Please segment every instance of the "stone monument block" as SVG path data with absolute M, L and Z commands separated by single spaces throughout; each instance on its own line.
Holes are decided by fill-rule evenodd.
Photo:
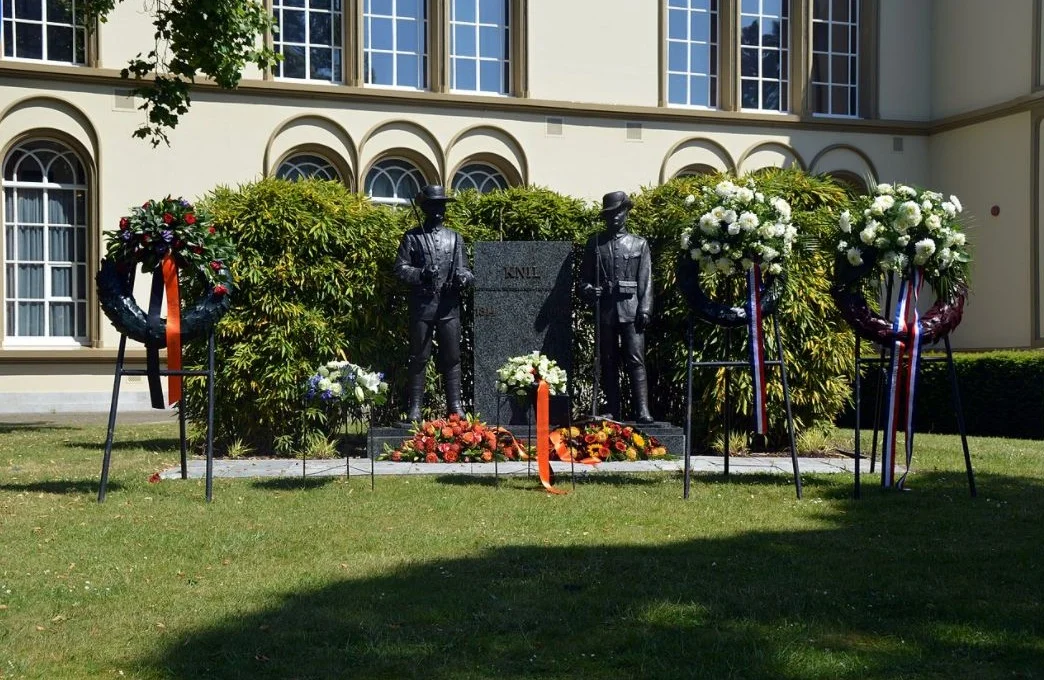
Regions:
M 558 363 L 572 379 L 572 261 L 573 247 L 570 242 L 477 242 L 474 251 L 474 396 L 475 412 L 487 422 L 496 424 L 498 411 L 498 394 L 496 390 L 496 371 L 511 357 L 538 350 Z M 529 420 L 528 409 L 500 398 L 500 423 L 506 426 L 524 426 Z M 568 419 L 568 398 L 551 399 L 551 418 L 553 423 L 564 424 Z

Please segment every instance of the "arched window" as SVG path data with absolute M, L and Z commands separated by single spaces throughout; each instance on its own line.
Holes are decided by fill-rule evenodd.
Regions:
M 457 191 L 473 189 L 481 193 L 487 193 L 494 190 L 502 190 L 508 188 L 508 181 L 496 167 L 485 163 L 470 163 L 460 168 L 456 173 L 452 181 L 452 189 Z
M 316 179 L 338 181 L 342 180 L 340 173 L 334 164 L 320 155 L 312 153 L 299 153 L 290 156 L 281 163 L 276 172 L 277 178 L 293 181 L 304 179 Z
M 867 184 L 860 176 L 853 172 L 845 170 L 839 170 L 826 173 L 830 178 L 847 190 L 852 197 L 868 194 L 868 189 Z
M 680 170 L 675 175 L 676 178 L 689 177 L 693 177 L 705 175 L 712 175 L 718 173 L 718 170 L 708 164 L 698 163 L 686 166 Z
M 73 151 L 64 145 L 51 140 L 31 140 L 18 145 L 4 158 L 2 179 L 4 200 L 3 227 L 4 298 L 5 344 L 57 344 L 65 342 L 85 343 L 87 339 L 87 180 L 82 163 Z
M 373 202 L 393 205 L 408 205 L 426 182 L 424 176 L 418 168 L 408 161 L 398 158 L 390 158 L 376 163 L 370 168 L 365 180 L 365 193 Z

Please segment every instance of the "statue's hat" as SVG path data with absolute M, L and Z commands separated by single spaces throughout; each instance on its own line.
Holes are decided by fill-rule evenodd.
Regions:
M 420 206 L 430 202 L 451 202 L 457 200 L 446 195 L 445 187 L 439 185 L 427 185 L 422 188 L 416 196 L 415 200 Z
M 633 205 L 626 192 L 622 191 L 614 191 L 604 195 L 602 201 L 603 207 L 601 212 L 606 213 L 616 211 L 622 207 L 631 208 Z

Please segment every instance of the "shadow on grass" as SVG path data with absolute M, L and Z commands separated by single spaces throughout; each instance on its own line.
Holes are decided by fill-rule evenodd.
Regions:
M 323 477 L 283 477 L 252 481 L 252 486 L 259 489 L 280 491 L 285 490 L 309 490 L 324 487 L 337 479 L 336 477 L 325 476 Z
M 843 499 L 819 505 L 821 529 L 755 532 L 649 545 L 589 545 L 566 547 L 539 544 L 492 547 L 473 557 L 409 563 L 392 572 L 290 593 L 270 606 L 232 616 L 212 626 L 185 632 L 137 663 L 151 675 L 167 678 L 432 678 L 441 680 L 484 677 L 601 678 L 838 678 L 1035 678 L 1044 668 L 1044 565 L 1038 552 L 1044 537 L 1044 485 L 1031 480 L 983 475 L 980 500 L 967 499 L 951 475 L 919 474 L 923 494 L 899 494 L 868 488 L 862 501 Z
M 0 435 L 5 434 L 10 434 L 22 432 L 39 432 L 81 429 L 78 427 L 63 425 L 59 425 L 49 421 L 28 421 L 30 422 L 10 423 L 0 423 Z
M 134 451 L 141 450 L 152 453 L 180 452 L 180 440 L 176 437 L 164 437 L 142 438 L 120 440 L 117 436 L 113 443 L 113 451 Z M 105 442 L 101 441 L 65 441 L 63 446 L 103 453 Z
M 100 482 L 96 479 L 91 480 L 70 480 L 34 482 L 21 484 L 17 483 L 0 483 L 0 491 L 43 493 L 62 495 L 74 495 L 86 493 L 97 494 Z M 107 486 L 108 491 L 115 491 L 124 489 L 123 485 L 117 482 L 110 481 Z

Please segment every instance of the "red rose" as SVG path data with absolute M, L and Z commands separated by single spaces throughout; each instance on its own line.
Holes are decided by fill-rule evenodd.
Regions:
M 455 426 L 451 427 L 451 431 L 454 436 L 458 436 L 462 434 L 463 431 L 461 427 L 455 425 Z
M 487 450 L 482 452 L 481 457 L 484 462 L 491 462 L 493 459 L 493 453 Z
M 402 459 L 402 454 L 400 450 L 396 450 L 391 453 L 390 459 L 395 462 L 400 462 Z
M 446 463 L 454 463 L 458 461 L 459 455 L 457 451 L 450 449 L 445 452 L 443 458 Z
M 169 225 L 170 224 L 174 221 L 174 218 L 172 214 L 168 213 L 164 213 L 163 215 L 163 219 L 164 223 Z
M 456 423 L 460 421 L 461 420 L 459 415 L 455 413 L 449 415 L 448 420 L 451 423 Z
M 145 233 L 142 237 L 142 242 L 147 244 L 150 240 L 150 235 Z
M 440 458 L 434 453 L 428 453 L 425 458 L 425 463 L 438 463 Z
M 160 472 L 156 472 L 151 475 L 148 479 L 148 483 L 152 484 L 161 482 Z
M 121 230 L 126 230 L 129 226 L 129 219 L 126 217 L 122 217 L 119 222 L 119 226 Z
M 211 234 L 215 234 L 216 232 L 216 228 L 212 226 L 210 228 L 209 226 L 208 232 Z
M 215 271 L 219 271 L 222 267 L 222 263 L 218 261 L 211 261 L 210 264 L 211 269 Z
M 614 443 L 614 448 L 618 451 L 622 452 L 626 450 L 626 444 L 621 440 L 616 440 Z
M 191 250 L 193 253 L 198 255 L 203 253 L 203 248 L 200 246 L 193 246 L 192 245 Z
M 217 284 L 213 290 L 216 295 L 222 296 L 228 293 L 228 288 L 223 284 Z
M 149 208 L 152 203 L 152 201 L 146 201 L 146 202 L 142 204 L 142 208 L 145 209 Z
M 194 213 L 189 212 L 184 215 L 184 221 L 187 225 L 191 225 L 196 223 L 196 218 Z
M 453 429 L 447 426 L 441 429 L 441 434 L 443 437 L 448 439 L 453 437 L 454 435 Z
M 597 437 L 593 434 L 586 434 L 584 437 L 584 442 L 588 444 L 596 443 L 595 442 Z

